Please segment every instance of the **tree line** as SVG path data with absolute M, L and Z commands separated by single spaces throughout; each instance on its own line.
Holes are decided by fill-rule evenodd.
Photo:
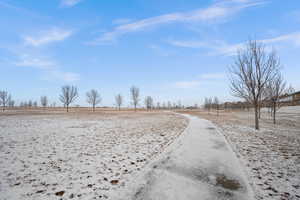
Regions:
M 79 97 L 78 88 L 72 85 L 66 85 L 61 87 L 61 92 L 59 96 L 59 100 L 66 109 L 67 112 L 69 112 L 70 105 L 76 102 Z M 154 99 L 150 96 L 146 96 L 144 100 L 144 105 L 147 110 L 160 109 L 176 109 L 183 108 L 180 101 L 177 103 L 173 103 L 169 101 L 167 103 L 163 102 L 164 103 L 157 102 L 155 106 Z M 54 107 L 57 105 L 54 103 L 50 104 L 47 96 L 40 96 L 40 102 L 30 100 L 28 101 L 24 101 L 20 102 L 19 106 L 26 108 L 39 107 L 39 105 L 45 109 L 50 106 L 50 107 Z M 98 90 L 94 89 L 89 90 L 91 91 L 86 92 L 86 101 L 91 107 L 94 113 L 96 108 L 101 102 L 102 98 Z M 0 91 L 0 105 L 3 111 L 8 107 L 15 107 L 15 101 L 13 101 L 11 95 L 6 91 Z M 141 103 L 140 94 L 140 89 L 133 85 L 130 89 L 130 93 L 131 103 L 136 112 L 138 107 Z M 115 105 L 119 111 L 124 103 L 124 97 L 120 94 L 115 95 Z

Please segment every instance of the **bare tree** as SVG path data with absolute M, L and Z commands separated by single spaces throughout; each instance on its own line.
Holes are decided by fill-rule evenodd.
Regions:
M 145 99 L 145 103 L 144 101 L 147 110 L 151 110 L 153 106 L 153 100 L 151 96 L 147 96 Z
M 123 103 L 123 96 L 120 94 L 119 94 L 115 96 L 116 106 L 117 106 L 119 111 L 121 110 L 121 107 Z
M 41 96 L 40 101 L 41 104 L 45 111 L 45 107 L 46 108 L 48 104 L 48 100 L 47 96 Z
M 28 103 L 28 107 L 30 107 L 30 109 L 33 105 L 33 104 L 32 100 L 29 100 Z
M 9 95 L 7 91 L 0 91 L 0 105 L 2 105 L 2 110 L 5 111 L 5 109 L 9 102 L 11 98 L 11 97 L 10 93 Z
M 15 105 L 15 101 L 11 99 L 13 98 L 10 97 L 8 103 L 9 108 L 10 107 L 14 107 Z
M 138 88 L 134 86 L 132 86 L 130 90 L 132 102 L 133 105 L 136 112 L 137 105 L 138 105 L 140 100 L 139 97 L 139 88 Z
M 218 97 L 214 97 L 214 102 L 213 103 L 214 107 L 216 110 L 217 112 L 218 117 L 219 115 L 219 111 L 220 103 Z
M 208 110 L 208 98 L 205 97 L 204 104 L 204 108 Z
M 205 98 L 204 106 L 205 110 L 206 108 L 209 114 L 210 111 L 213 106 L 212 103 L 213 105 L 213 101 L 211 97 L 209 98 Z
M 69 110 L 69 105 L 75 101 L 78 96 L 78 92 L 77 87 L 68 85 L 64 86 L 61 89 L 62 94 L 60 95 L 59 99 L 67 109 L 67 113 Z
M 286 83 L 285 83 L 281 74 L 282 73 L 278 73 L 276 77 L 268 82 L 265 89 L 268 96 L 268 100 L 270 101 L 272 114 L 273 118 L 273 123 L 276 124 L 276 113 L 279 108 L 280 108 L 280 104 L 279 100 L 280 96 L 284 95 L 286 92 L 285 87 L 286 89 Z
M 161 108 L 160 102 L 157 102 L 157 105 L 156 107 L 159 111 Z
M 170 101 L 168 101 L 167 104 L 167 109 L 171 109 L 172 107 L 172 105 Z
M 181 109 L 183 108 L 182 104 L 180 100 L 178 100 L 177 106 L 180 110 Z
M 264 45 L 255 41 L 249 41 L 245 49 L 238 51 L 238 54 L 234 63 L 230 69 L 231 74 L 230 78 L 231 84 L 230 83 L 231 90 L 233 95 L 237 97 L 242 98 L 247 102 L 251 102 L 254 108 L 255 114 L 255 129 L 259 130 L 259 109 L 261 96 L 264 88 L 269 81 L 273 79 L 276 73 L 280 66 L 280 62 L 274 50 L 269 53 L 266 52 Z
M 94 113 L 96 105 L 100 103 L 102 99 L 101 99 L 100 95 L 97 90 L 93 89 L 92 90 L 86 93 L 87 98 L 87 102 L 92 105 L 93 111 Z

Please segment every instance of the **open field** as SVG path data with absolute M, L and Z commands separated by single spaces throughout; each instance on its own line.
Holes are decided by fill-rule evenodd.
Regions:
M 152 159 L 169 145 L 183 131 L 187 124 L 187 120 L 183 117 L 167 112 L 133 112 L 125 111 L 121 112 L 103 111 L 94 113 L 88 112 L 65 113 L 60 109 L 56 111 L 43 111 L 40 109 L 27 111 L 22 110 L 10 111 L 0 114 L 0 199 L 110 199 L 110 195 L 115 191 L 125 186 L 133 174 L 137 173 Z
M 183 111 L 187 113 L 194 115 L 213 121 L 219 127 L 246 168 L 250 180 L 256 194 L 256 199 L 300 199 L 300 106 L 284 107 L 279 110 L 278 117 L 278 122 L 276 125 L 272 124 L 272 120 L 266 110 L 262 110 L 262 117 L 260 121 L 261 130 L 255 132 L 254 125 L 254 117 L 252 112 L 240 111 L 221 111 L 219 117 L 215 111 L 208 112 L 203 110 L 193 111 Z

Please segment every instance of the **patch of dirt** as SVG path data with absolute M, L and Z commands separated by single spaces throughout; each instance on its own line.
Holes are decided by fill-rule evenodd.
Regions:
M 226 189 L 233 190 L 237 190 L 241 188 L 241 186 L 239 182 L 239 181 L 232 179 L 227 178 L 224 174 L 217 174 L 216 179 L 216 185 L 219 186 L 220 186 Z

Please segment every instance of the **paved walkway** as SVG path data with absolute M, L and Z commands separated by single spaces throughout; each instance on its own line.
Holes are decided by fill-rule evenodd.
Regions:
M 222 134 L 217 131 L 215 126 L 209 121 L 186 115 L 191 120 L 186 130 L 168 152 L 163 154 L 160 158 L 151 165 L 147 173 L 146 172 L 140 180 L 136 180 L 137 183 L 132 196 L 125 199 L 146 200 L 220 200 L 224 199 L 243 200 L 254 199 L 253 194 L 246 177 L 238 160 L 226 142 Z

